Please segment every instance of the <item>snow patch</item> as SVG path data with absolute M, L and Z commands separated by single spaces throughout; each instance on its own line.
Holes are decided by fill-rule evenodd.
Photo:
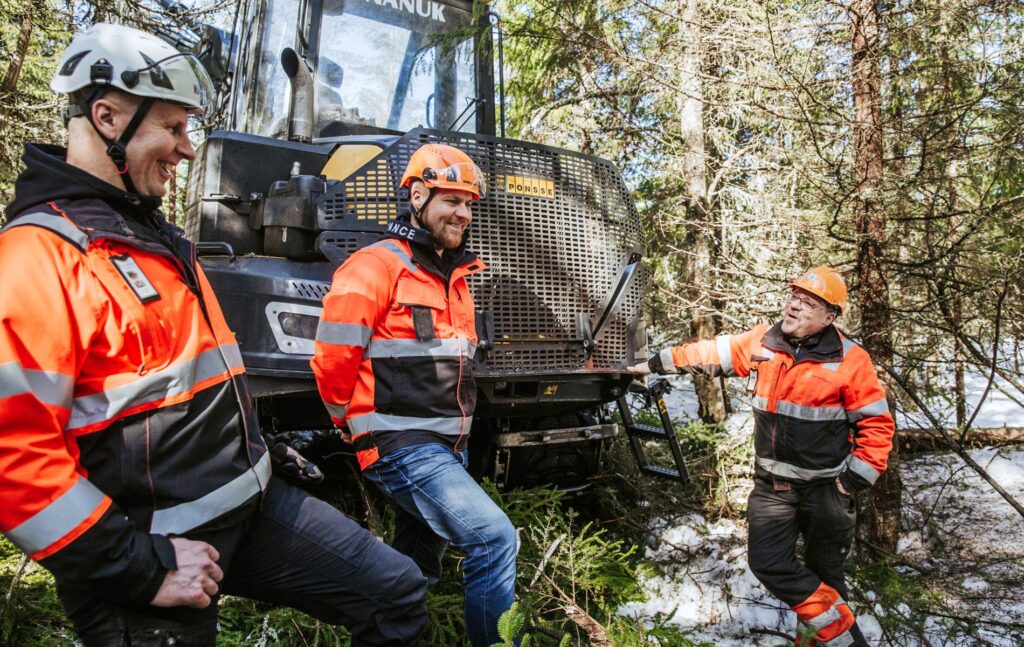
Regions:
M 778 644 L 778 637 L 756 635 L 753 630 L 769 628 L 790 633 L 795 630 L 795 617 L 781 602 L 770 597 L 746 566 L 745 525 L 729 518 L 710 522 L 699 514 L 689 514 L 681 517 L 657 520 L 651 524 L 657 542 L 654 548 L 647 548 L 646 558 L 663 569 L 661 574 L 643 579 L 642 584 L 648 595 L 647 601 L 624 604 L 618 614 L 648 622 L 658 616 L 666 617 L 670 623 L 685 629 L 698 629 L 694 637 L 728 647 Z
M 921 550 L 923 546 L 923 540 L 921 532 L 915 530 L 906 533 L 899 538 L 897 545 L 897 554 L 902 554 L 908 551 L 914 551 Z
M 1024 616 L 1024 601 L 1020 601 L 1019 586 L 1024 558 L 1024 523 L 1011 507 L 954 454 L 917 456 L 902 463 L 905 492 L 904 526 L 908 530 L 899 540 L 899 555 L 915 566 L 900 569 L 936 592 L 954 613 L 983 620 L 1019 623 Z M 725 647 L 770 647 L 786 642 L 778 634 L 795 634 L 796 615 L 766 591 L 749 570 L 746 560 L 746 526 L 744 520 L 711 520 L 693 513 L 676 517 L 656 519 L 651 525 L 651 544 L 644 557 L 661 571 L 641 580 L 648 599 L 620 606 L 618 613 L 650 626 L 657 616 L 689 633 L 694 640 Z M 886 611 L 875 591 L 856 591 L 850 604 L 870 645 L 957 647 L 982 644 L 1003 647 L 1024 645 L 1024 635 L 994 624 L 980 624 L 976 634 L 968 635 L 954 630 L 948 618 L 938 615 L 916 620 L 922 634 L 907 627 L 897 635 L 885 635 L 879 619 L 890 613 L 903 619 L 913 619 L 914 611 L 904 603 Z M 1024 499 L 1024 451 L 987 449 L 972 451 L 973 458 L 1018 499 Z M 725 427 L 738 437 L 750 431 L 750 412 L 731 416 Z
M 964 390 L 968 416 L 978 410 L 972 424 L 976 428 L 1024 427 L 1024 409 L 1006 394 L 1012 394 L 1019 402 L 1023 395 L 1014 386 L 999 376 L 994 376 L 991 388 L 985 393 L 989 383 L 989 374 L 974 367 L 968 367 L 964 376 Z M 928 407 L 946 427 L 955 428 L 955 407 L 941 397 L 934 397 L 927 402 Z M 896 420 L 899 428 L 932 428 L 931 422 L 922 413 L 911 411 L 896 411 Z M 951 365 L 937 367 L 933 387 L 942 388 L 952 394 L 953 373 Z M 1018 354 L 1014 362 L 1006 360 L 1014 357 L 1015 345 L 1008 342 L 1003 348 L 1001 366 L 1013 372 L 1022 362 Z M 986 399 L 981 400 L 983 393 Z

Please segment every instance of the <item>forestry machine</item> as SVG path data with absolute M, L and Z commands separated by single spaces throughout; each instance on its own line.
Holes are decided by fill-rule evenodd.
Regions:
M 215 123 L 190 166 L 182 226 L 199 247 L 200 259 L 240 344 L 265 434 L 329 464 L 337 434 L 320 400 L 309 364 L 322 303 L 334 271 L 353 251 L 376 241 L 390 220 L 407 208 L 408 196 L 397 188 L 410 154 L 425 142 L 448 142 L 469 154 L 486 174 L 486 197 L 473 207 L 470 246 L 490 268 L 472 278 L 480 341 L 476 364 L 479 398 L 470 441 L 471 471 L 506 488 L 546 483 L 577 490 L 602 469 L 608 444 L 621 428 L 610 417 L 608 404 L 618 402 L 633 449 L 645 472 L 686 481 L 685 468 L 659 393 L 662 426 L 634 425 L 623 399 L 633 380 L 626 367 L 646 357 L 646 336 L 640 310 L 651 272 L 640 262 L 644 244 L 639 218 L 622 178 L 610 162 L 579 153 L 497 136 L 494 70 L 491 51 L 502 50 L 497 16 L 485 5 L 457 0 L 240 0 L 230 30 L 199 24 L 169 39 L 196 52 L 219 87 Z M 643 452 L 652 440 L 668 443 L 670 465 L 654 463 Z

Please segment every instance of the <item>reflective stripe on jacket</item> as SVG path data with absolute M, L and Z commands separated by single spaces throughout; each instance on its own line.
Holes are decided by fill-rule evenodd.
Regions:
M 885 470 L 894 432 L 894 421 L 868 353 L 857 344 L 843 337 L 831 325 L 823 331 L 813 352 L 800 353 L 786 341 L 779 326 L 763 324 L 741 334 L 728 335 L 662 350 L 660 359 L 664 367 L 693 373 L 744 377 L 755 371 L 757 376 L 752 402 L 754 412 L 756 463 L 759 470 L 792 481 L 811 481 L 840 475 L 856 489 L 869 488 Z
M 384 434 L 405 434 L 408 439 L 415 432 L 427 432 L 449 438 L 457 446 L 470 429 L 477 397 L 472 365 L 477 343 L 474 306 L 465 276 L 484 270 L 484 264 L 472 255 L 454 266 L 447 277 L 417 261 L 413 243 L 397 238 L 386 238 L 355 253 L 335 272 L 330 293 L 326 296 L 311 363 L 323 401 L 334 422 L 351 430 L 360 466 L 364 469 L 380 457 L 378 446 Z M 388 440 L 401 441 L 400 436 L 389 436 Z
M 269 457 L 258 430 L 247 390 L 240 353 L 210 287 L 179 231 L 165 223 L 148 239 L 137 236 L 122 216 L 101 199 L 57 200 L 15 217 L 0 235 L 0 274 L 4 282 L 0 305 L 0 479 L 7 500 L 0 511 L 0 528 L 17 546 L 55 573 L 59 582 L 81 586 L 90 581 L 102 582 L 107 595 L 143 602 L 152 598 L 174 558 L 158 557 L 169 548 L 166 536 L 233 523 L 252 512 L 270 477 Z

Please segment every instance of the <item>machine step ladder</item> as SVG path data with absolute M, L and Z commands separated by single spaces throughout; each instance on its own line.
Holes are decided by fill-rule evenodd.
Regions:
M 682 453 L 675 434 L 673 425 L 664 401 L 664 394 L 671 388 L 666 380 L 661 379 L 655 381 L 646 389 L 651 399 L 656 405 L 661 425 L 660 427 L 635 423 L 624 395 L 617 400 L 619 409 L 632 451 L 642 473 L 672 480 L 685 484 L 690 481 Z M 653 440 L 664 443 L 668 446 L 675 466 L 652 463 L 645 452 L 643 444 L 647 440 Z

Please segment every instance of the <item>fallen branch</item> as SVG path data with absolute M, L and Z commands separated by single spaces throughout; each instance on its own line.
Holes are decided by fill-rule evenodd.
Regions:
M 781 638 L 792 641 L 794 637 L 792 634 L 785 632 L 767 628 L 752 628 L 750 633 L 781 637 Z
M 912 563 L 899 555 L 886 550 L 874 543 L 860 537 L 856 537 L 856 542 L 865 546 L 877 554 L 885 556 L 890 562 L 894 562 L 912 569 L 922 575 L 927 575 L 933 572 L 934 569 L 928 568 L 921 565 Z
M 1024 624 L 1020 623 L 1006 622 L 996 620 L 963 616 L 953 614 L 924 607 L 921 611 L 931 616 L 941 617 L 962 622 L 968 625 L 987 625 L 1020 631 L 1024 629 Z
M 532 579 L 528 588 L 532 588 L 543 573 L 548 563 L 562 541 L 566 538 L 567 534 L 563 533 L 555 539 L 545 552 L 534 576 Z
M 992 428 L 973 428 L 968 436 L 962 441 L 958 441 L 964 447 L 978 448 L 1024 442 L 1024 427 L 1007 427 Z M 901 453 L 916 453 L 947 449 L 944 439 L 934 433 L 934 429 L 929 428 L 901 428 L 899 440 Z M 961 430 L 946 428 L 946 432 L 950 434 L 957 433 Z
M 559 604 L 570 620 L 586 633 L 591 645 L 595 647 L 613 647 L 607 635 L 606 629 L 575 602 L 572 596 L 566 594 L 550 576 L 543 574 L 544 579 L 548 582 L 558 597 L 554 598 Z
M 591 616 L 580 607 L 574 603 L 569 602 L 563 605 L 563 609 L 571 620 L 585 632 L 590 640 L 590 644 L 594 647 L 612 647 L 612 643 L 608 638 L 605 628 Z

